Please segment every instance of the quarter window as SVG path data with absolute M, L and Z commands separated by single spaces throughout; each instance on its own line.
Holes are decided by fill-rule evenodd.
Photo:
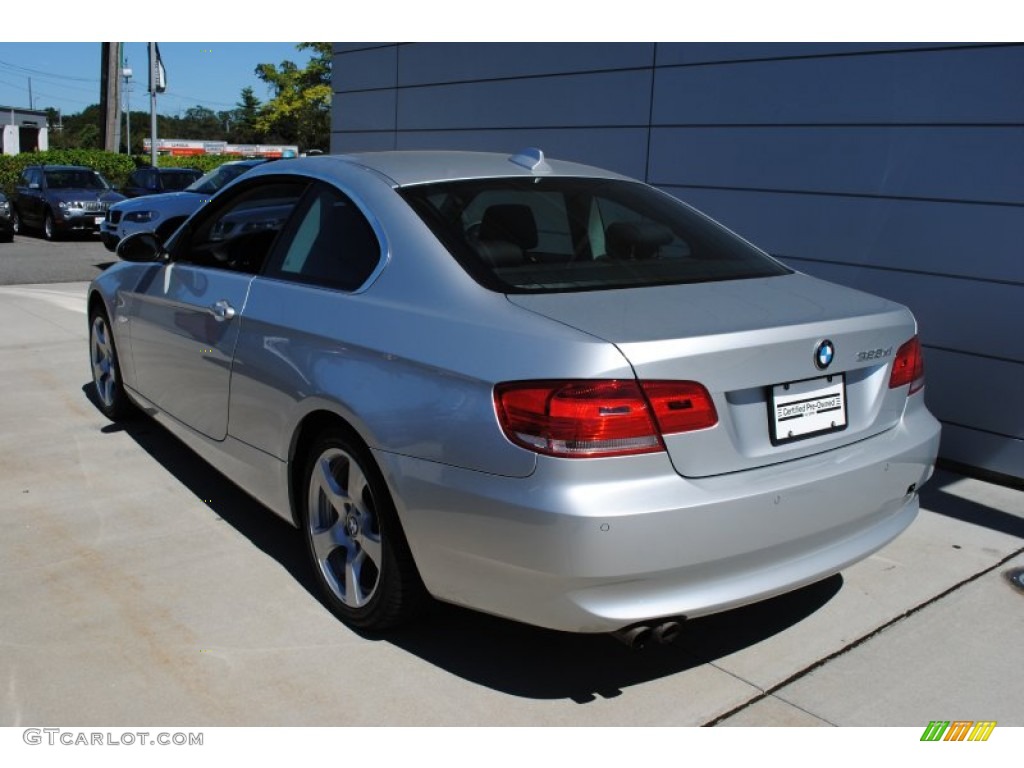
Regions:
M 319 184 L 312 192 L 299 215 L 289 242 L 275 253 L 265 271 L 265 276 L 350 291 L 360 288 L 375 270 L 381 258 L 381 247 L 372 227 L 357 206 L 337 189 Z

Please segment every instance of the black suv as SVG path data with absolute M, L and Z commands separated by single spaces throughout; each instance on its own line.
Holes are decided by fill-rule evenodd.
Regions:
M 110 205 L 126 198 L 113 190 L 108 182 L 93 169 L 84 166 L 38 165 L 25 167 L 16 185 L 12 214 L 14 231 L 21 234 L 28 228 L 40 230 L 46 238 L 51 240 L 70 232 L 96 232 Z
M 131 198 L 153 194 L 181 191 L 200 178 L 203 174 L 200 170 L 192 168 L 159 168 L 149 166 L 139 168 L 130 175 L 121 192 L 126 196 Z

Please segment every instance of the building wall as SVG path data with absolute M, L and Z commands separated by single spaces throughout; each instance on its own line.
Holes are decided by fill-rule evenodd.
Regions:
M 0 105 L 0 155 L 17 155 L 23 152 L 44 151 L 48 149 L 48 117 L 45 111 L 23 109 Z
M 384 149 L 461 148 L 511 152 L 525 146 L 540 146 L 550 156 L 596 164 L 646 180 L 699 207 L 799 270 L 888 297 L 910 306 L 919 320 L 926 357 L 929 405 L 944 424 L 943 457 L 1024 478 L 1024 45 L 846 44 L 471 44 L 336 44 L 334 50 L 332 152 Z

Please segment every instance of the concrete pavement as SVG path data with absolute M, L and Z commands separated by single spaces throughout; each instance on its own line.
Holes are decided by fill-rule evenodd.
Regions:
M 997 720 L 1001 726 L 1024 725 L 1024 675 L 1016 649 L 1024 630 L 1024 595 L 1004 575 L 1024 563 L 1024 493 L 940 471 L 923 492 L 923 512 L 910 530 L 877 555 L 819 584 L 758 605 L 688 623 L 678 644 L 633 653 L 608 637 L 565 636 L 442 605 L 416 626 L 379 638 L 363 637 L 336 621 L 313 595 L 299 534 L 230 484 L 159 427 L 144 419 L 124 427 L 109 424 L 90 401 L 84 283 L 0 287 L 0 524 L 0 725 L 701 725 L 924 725 L 935 719 Z

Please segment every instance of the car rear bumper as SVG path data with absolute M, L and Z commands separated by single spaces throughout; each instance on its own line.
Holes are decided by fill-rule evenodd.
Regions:
M 655 618 L 701 616 L 768 598 L 827 577 L 881 548 L 911 524 L 918 510 L 917 489 L 930 477 L 938 447 L 940 426 L 924 407 L 922 397 L 914 397 L 899 425 L 881 435 L 812 457 L 711 478 L 687 479 L 675 474 L 665 454 L 587 461 L 540 458 L 536 472 L 528 478 L 505 478 L 381 452 L 376 454 L 391 487 L 413 554 L 428 590 L 437 598 L 536 625 L 576 632 L 605 632 Z

